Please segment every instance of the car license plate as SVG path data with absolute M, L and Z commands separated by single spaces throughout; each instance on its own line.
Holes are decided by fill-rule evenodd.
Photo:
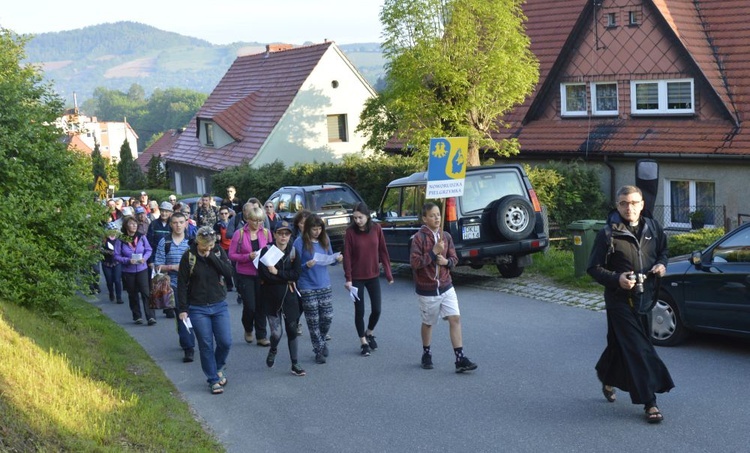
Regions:
M 480 225 L 470 225 L 466 226 L 463 226 L 462 231 L 462 236 L 463 240 L 476 239 L 480 239 Z
M 328 226 L 344 225 L 349 223 L 349 221 L 348 217 L 341 217 L 339 218 L 332 218 L 328 219 Z

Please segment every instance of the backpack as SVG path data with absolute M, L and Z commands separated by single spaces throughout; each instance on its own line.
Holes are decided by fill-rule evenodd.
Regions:
M 154 278 L 149 300 L 149 307 L 153 309 L 175 309 L 175 303 L 174 292 L 171 286 L 171 279 L 168 274 L 158 272 Z

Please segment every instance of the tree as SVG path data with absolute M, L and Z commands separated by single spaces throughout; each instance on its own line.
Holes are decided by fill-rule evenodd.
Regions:
M 94 194 L 88 188 L 91 181 L 91 164 L 80 153 L 70 152 L 62 141 L 62 131 L 54 126 L 54 121 L 63 110 L 63 103 L 33 65 L 21 63 L 25 58 L 24 47 L 28 39 L 0 27 L 0 100 L 0 183 L 0 231 L 7 233 L 0 245 L 0 298 L 53 315 L 64 313 L 66 302 L 78 290 L 88 286 L 91 266 L 101 258 L 97 248 L 102 234 L 101 227 L 106 211 L 102 205 L 94 202 Z M 33 207 L 33 215 L 23 211 L 23 207 Z
M 95 184 L 99 176 L 106 181 L 108 180 L 106 169 L 106 164 L 105 160 L 102 156 L 98 142 L 97 141 L 91 155 L 93 179 Z
M 368 135 L 367 149 L 382 150 L 387 142 L 394 137 L 412 149 L 426 154 L 430 137 L 469 136 L 468 165 L 479 165 L 479 149 L 490 150 L 506 156 L 517 152 L 518 142 L 513 140 L 496 142 L 490 134 L 504 126 L 500 118 L 530 94 L 538 81 L 538 62 L 530 50 L 530 41 L 524 30 L 525 17 L 521 9 L 522 0 L 385 0 L 380 16 L 385 40 L 382 46 L 386 60 L 386 85 L 378 96 L 369 100 L 361 116 L 361 124 L 358 130 Z
M 161 155 L 153 155 L 149 161 L 148 166 L 148 170 L 146 176 L 146 184 L 149 189 L 169 189 L 169 181 L 165 166 L 161 159 Z
M 128 141 L 125 140 L 120 149 L 120 160 L 117 165 L 118 173 L 118 177 L 120 184 L 120 188 L 125 189 L 140 189 L 145 187 L 145 178 L 138 164 L 134 161 L 131 149 Z

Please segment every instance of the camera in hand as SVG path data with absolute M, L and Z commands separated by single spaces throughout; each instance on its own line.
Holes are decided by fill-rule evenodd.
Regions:
M 643 284 L 647 277 L 647 274 L 636 273 L 632 273 L 628 275 L 628 279 L 636 282 L 634 288 L 633 287 L 634 293 L 638 295 L 643 294 L 644 290 Z

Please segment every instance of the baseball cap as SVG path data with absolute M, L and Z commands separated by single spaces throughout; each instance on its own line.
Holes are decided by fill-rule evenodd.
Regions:
M 141 206 L 137 206 L 135 209 L 135 214 L 145 213 L 145 209 Z
M 143 191 L 139 194 L 142 195 L 148 195 L 147 192 Z
M 287 230 L 291 233 L 293 231 L 291 225 L 286 221 L 282 221 L 277 225 L 276 230 L 277 232 L 283 230 Z

